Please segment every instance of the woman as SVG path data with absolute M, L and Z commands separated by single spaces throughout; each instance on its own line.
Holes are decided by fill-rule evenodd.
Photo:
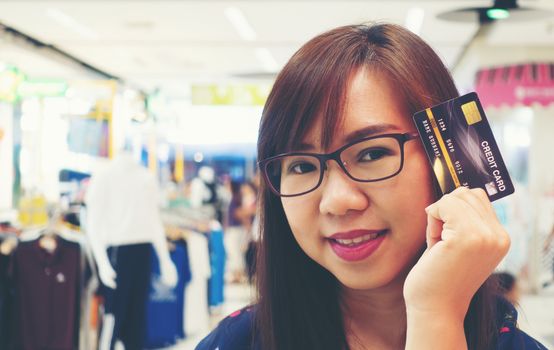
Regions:
M 245 265 L 243 253 L 243 246 L 246 239 L 245 217 L 243 207 L 243 183 L 236 181 L 231 181 L 231 191 L 232 195 L 228 211 L 228 217 L 225 232 L 225 248 L 228 258 L 226 278 L 227 282 L 236 283 L 241 282 L 244 278 Z
M 259 300 L 256 305 L 232 314 L 196 348 L 202 350 L 269 349 L 273 350 L 338 349 L 525 349 L 524 344 L 530 349 L 544 349 L 515 327 L 513 307 L 496 299 L 485 280 L 509 249 L 509 237 L 499 223 L 483 190 L 460 188 L 441 198 L 411 118 L 415 112 L 457 96 L 457 91 L 447 69 L 430 47 L 414 34 L 396 25 L 377 24 L 341 27 L 317 36 L 302 47 L 289 61 L 277 78 L 264 109 L 258 144 L 258 154 L 265 179 L 260 191 L 262 235 L 258 269 Z
M 248 278 L 248 282 L 252 284 L 255 271 L 255 260 L 257 253 L 258 226 L 257 211 L 257 193 L 258 189 L 255 183 L 256 179 L 253 181 L 249 181 L 243 184 L 243 211 L 245 218 L 245 226 L 247 234 L 244 258 L 246 263 L 246 273 Z
M 521 292 L 518 280 L 514 275 L 509 272 L 497 272 L 492 275 L 493 278 L 495 278 L 498 284 L 499 292 L 503 297 L 513 305 L 518 305 L 520 302 L 521 295 L 520 297 Z

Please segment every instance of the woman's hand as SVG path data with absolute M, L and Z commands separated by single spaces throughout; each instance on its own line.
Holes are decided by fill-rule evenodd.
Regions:
M 510 244 L 509 236 L 499 222 L 488 198 L 484 190 L 460 187 L 426 208 L 428 223 L 426 233 L 427 249 L 408 275 L 405 282 L 404 290 L 408 319 L 415 315 L 437 316 L 463 323 L 472 297 L 485 281 L 508 251 Z

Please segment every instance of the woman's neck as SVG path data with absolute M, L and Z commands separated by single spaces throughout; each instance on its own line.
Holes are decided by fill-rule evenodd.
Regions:
M 403 349 L 405 344 L 406 326 L 406 311 L 402 288 L 403 280 L 379 289 L 369 290 L 355 290 L 343 287 L 341 291 L 341 303 L 346 333 L 351 349 Z

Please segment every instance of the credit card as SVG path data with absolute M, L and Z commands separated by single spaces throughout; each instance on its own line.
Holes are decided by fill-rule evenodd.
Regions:
M 447 101 L 414 114 L 413 119 L 443 195 L 448 193 L 461 186 L 484 189 L 491 201 L 502 198 L 514 192 L 514 187 L 480 102 L 476 93 L 473 92 Z

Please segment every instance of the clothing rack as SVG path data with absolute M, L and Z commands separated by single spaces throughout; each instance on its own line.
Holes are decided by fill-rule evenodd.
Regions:
M 161 219 L 165 226 L 171 226 L 186 230 L 201 232 L 205 232 L 209 230 L 210 224 L 213 220 L 210 211 L 202 208 L 176 208 L 172 209 L 166 209 L 161 211 Z
M 18 236 L 12 234 L 8 235 L 16 240 L 17 245 L 10 257 L 10 263 L 14 268 L 11 273 L 9 289 L 11 290 L 8 302 L 13 304 L 13 311 L 27 316 L 12 325 L 22 331 L 10 333 L 10 347 L 0 347 L 8 349 L 29 348 L 33 342 L 51 342 L 50 347 L 63 349 L 76 348 L 88 350 L 91 342 L 88 327 L 92 295 L 98 284 L 95 266 L 85 237 L 64 226 L 61 219 L 63 213 L 61 209 L 54 209 L 47 225 L 28 229 Z M 41 300 L 42 290 L 64 290 L 55 302 L 60 305 L 60 297 L 67 301 L 67 308 L 59 308 L 54 314 L 39 305 L 45 305 Z M 56 328 L 52 337 L 47 336 L 51 330 L 49 324 L 55 319 L 71 327 Z M 50 253 L 43 255 L 38 247 Z M 32 322 L 21 321 L 32 318 Z M 34 285 L 31 289 L 24 286 Z
M 210 231 L 210 225 L 213 220 L 209 211 L 202 208 L 181 208 L 162 211 L 162 220 L 166 226 L 171 225 L 181 231 L 180 238 L 185 240 L 184 244 L 187 250 L 194 249 L 189 265 L 193 278 L 187 286 L 185 297 L 181 289 L 176 295 L 181 295 L 182 299 L 180 308 L 185 310 L 179 316 L 182 321 L 185 317 L 188 321 L 187 334 L 198 334 L 196 327 L 200 327 L 204 324 L 208 325 L 209 321 L 207 293 L 208 281 L 210 274 L 210 267 L 208 243 L 208 235 L 204 234 Z M 13 239 L 22 247 L 34 244 L 34 240 L 40 239 L 47 235 L 55 236 L 58 243 L 56 249 L 65 248 L 68 240 L 81 244 L 81 265 L 91 269 L 92 276 L 80 281 L 78 292 L 80 315 L 75 326 L 79 334 L 79 349 L 89 350 L 92 339 L 96 336 L 90 333 L 90 313 L 93 293 L 98 284 L 98 276 L 88 240 L 87 235 L 80 234 L 63 223 L 64 213 L 59 206 L 49 211 L 50 217 L 47 225 L 26 229 L 19 235 L 13 232 L 6 232 L 0 231 L 0 240 L 4 237 Z M 181 244 L 176 254 L 181 254 L 183 249 Z M 13 287 L 24 285 L 14 283 Z M 27 261 L 35 261 L 35 259 L 23 259 Z M 82 273 L 79 278 L 85 278 Z M 183 329 L 182 323 L 178 328 Z M 197 234 L 189 234 L 193 231 Z M 154 298 L 154 303 L 158 300 Z
M 11 238 L 16 238 L 18 237 L 17 233 L 9 231 L 0 231 L 0 239 Z

